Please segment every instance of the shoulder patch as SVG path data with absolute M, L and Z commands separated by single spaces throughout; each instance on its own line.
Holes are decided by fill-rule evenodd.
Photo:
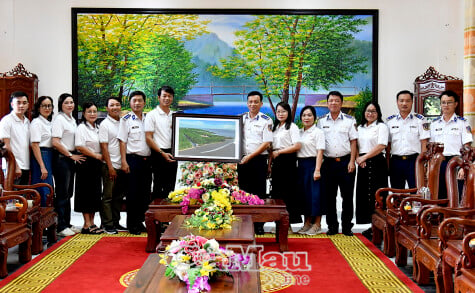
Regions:
M 344 117 L 349 119 L 353 119 L 354 117 L 350 115 L 346 114 L 344 114 Z
M 424 119 L 424 116 L 420 114 L 415 114 L 415 116 L 419 119 Z
M 396 115 L 392 115 L 388 117 L 385 119 L 388 121 L 396 117 Z
M 267 116 L 268 115 L 262 114 L 261 113 L 261 117 L 266 120 L 269 120 L 271 118 Z
M 438 117 L 433 120 L 433 122 L 435 122 L 441 120 L 441 116 Z
M 430 130 L 430 123 L 427 122 L 422 124 L 423 128 L 423 130 L 428 131 Z
M 129 114 L 126 115 L 122 118 L 125 120 L 129 119 L 131 116 L 130 112 Z
M 457 118 L 463 121 L 467 121 L 466 118 L 462 117 L 457 115 Z

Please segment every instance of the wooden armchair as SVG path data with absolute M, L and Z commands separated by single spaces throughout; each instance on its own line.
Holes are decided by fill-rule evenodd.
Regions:
M 462 253 L 460 257 L 460 269 L 456 270 L 455 275 L 455 288 L 454 292 L 474 292 L 475 284 L 475 246 L 469 244 L 471 240 L 475 239 L 475 232 L 466 235 L 462 242 Z
M 418 279 L 423 281 L 428 280 L 429 272 L 433 272 L 436 285 L 438 292 L 453 292 L 453 282 L 452 275 L 457 265 L 457 261 L 461 251 L 461 243 L 464 235 L 468 232 L 474 231 L 475 224 L 471 225 L 459 226 L 463 223 L 463 219 L 450 221 L 450 217 L 456 217 L 470 219 L 475 217 L 474 195 L 475 187 L 475 166 L 472 162 L 475 157 L 475 149 L 465 146 L 462 150 L 462 158 L 458 157 L 453 158 L 448 164 L 446 175 L 446 179 L 448 190 L 448 195 L 451 205 L 449 208 L 439 207 L 433 207 L 426 209 L 418 220 L 420 226 L 419 233 L 419 241 L 415 247 L 414 262 L 415 266 L 417 266 L 419 275 Z M 462 199 L 459 203 L 459 195 L 456 177 L 457 167 L 463 168 L 466 174 L 464 188 L 462 195 Z M 433 233 L 436 227 L 438 227 L 438 233 Z
M 427 147 L 427 153 L 419 156 L 416 161 L 416 188 L 408 189 L 404 189 L 384 188 L 378 189 L 375 195 L 375 210 L 372 216 L 373 243 L 377 245 L 380 244 L 382 239 L 384 240 L 383 247 L 383 252 L 389 257 L 395 256 L 395 227 L 399 218 L 399 206 L 402 200 L 408 196 L 417 196 L 416 193 L 420 187 L 428 186 L 431 191 L 431 196 L 437 197 L 438 191 L 438 175 L 430 177 L 426 182 L 426 166 L 433 154 L 443 151 L 443 147 L 435 143 L 429 143 Z M 386 208 L 384 208 L 383 198 L 381 194 L 387 192 L 394 192 L 386 198 Z M 432 164 L 433 168 L 428 172 L 438 172 L 437 164 Z
M 8 275 L 7 266 L 8 249 L 17 245 L 19 245 L 19 260 L 21 263 L 25 263 L 31 260 L 32 256 L 31 251 L 31 230 L 27 223 L 26 211 L 28 206 L 27 201 L 24 197 L 17 195 L 0 196 L 0 277 L 3 278 Z M 16 200 L 22 204 L 15 216 L 11 221 L 7 221 L 6 216 L 6 208 L 8 200 Z
M 4 194 L 9 194 L 10 191 L 17 190 L 23 190 L 23 195 L 32 196 L 27 199 L 33 199 L 33 207 L 29 208 L 27 212 L 28 220 L 33 232 L 32 245 L 32 254 L 40 254 L 43 250 L 43 245 L 42 241 L 43 231 L 47 228 L 47 238 L 48 242 L 53 243 L 57 241 L 56 229 L 57 223 L 57 214 L 54 210 L 53 203 L 53 190 L 52 186 L 46 183 L 40 183 L 29 185 L 14 185 L 15 164 L 9 164 L 15 160 L 13 153 L 0 145 L 0 157 L 4 157 L 6 159 L 8 167 L 7 177 L 5 177 L 0 167 L 0 182 L 3 186 L 4 190 Z M 50 191 L 47 197 L 45 208 L 40 206 L 41 199 L 39 194 L 34 188 L 47 187 Z M 33 198 L 32 194 L 36 194 Z

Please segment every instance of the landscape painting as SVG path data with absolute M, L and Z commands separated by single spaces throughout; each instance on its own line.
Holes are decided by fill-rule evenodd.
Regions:
M 242 116 L 210 115 L 182 114 L 178 113 L 173 115 L 173 120 L 172 153 L 177 160 L 217 161 L 224 162 L 237 162 L 241 159 L 242 141 Z
M 94 101 L 101 107 L 108 96 L 117 96 L 123 99 L 125 108 L 128 107 L 127 96 L 131 91 L 142 90 L 146 95 L 146 113 L 157 105 L 157 90 L 163 85 L 169 85 L 175 89 L 173 109 L 186 113 L 203 114 L 238 115 L 247 111 L 246 102 L 248 92 L 257 90 L 264 94 L 262 112 L 274 117 L 275 105 L 282 100 L 291 104 L 292 114 L 297 118 L 301 108 L 306 105 L 314 105 L 319 115 L 326 113 L 326 94 L 331 90 L 338 90 L 345 96 L 344 111 L 354 111 L 363 99 L 377 99 L 377 44 L 378 10 L 203 10 L 199 9 L 177 10 L 82 8 L 72 8 L 73 92 L 80 106 L 84 101 Z

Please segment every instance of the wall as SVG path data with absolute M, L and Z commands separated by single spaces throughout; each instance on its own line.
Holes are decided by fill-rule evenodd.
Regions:
M 463 78 L 463 48 L 464 6 L 462 0 L 401 0 L 397 1 L 389 0 L 306 0 L 267 0 L 263 1 L 249 0 L 232 1 L 214 0 L 169 0 L 155 1 L 137 0 L 133 1 L 121 0 L 98 1 L 92 0 L 0 0 L 0 72 L 10 71 L 18 62 L 22 62 L 28 71 L 36 73 L 39 77 L 39 94 L 56 97 L 63 92 L 71 92 L 71 7 L 174 8 L 247 8 L 264 9 L 268 8 L 291 9 L 379 9 L 380 14 L 379 33 L 379 99 L 385 116 L 396 110 L 395 93 L 403 88 L 413 90 L 413 80 L 431 65 L 442 73 Z

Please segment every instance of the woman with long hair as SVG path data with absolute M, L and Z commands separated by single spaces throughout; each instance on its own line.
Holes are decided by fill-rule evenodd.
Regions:
M 290 217 L 290 223 L 301 223 L 301 213 L 298 209 L 298 206 L 294 196 L 297 186 L 297 167 L 296 163 L 297 159 L 296 154 L 301 148 L 299 129 L 296 124 L 292 122 L 291 110 L 288 103 L 279 102 L 276 107 L 276 117 L 273 128 L 273 139 L 272 150 L 269 161 L 271 168 L 272 187 L 271 196 L 278 199 L 283 199 L 286 204 Z
M 356 160 L 358 166 L 358 170 L 356 188 L 356 224 L 366 224 L 371 223 L 375 204 L 375 193 L 377 189 L 388 186 L 387 162 L 384 155 L 384 151 L 388 143 L 389 132 L 387 127 L 383 122 L 380 106 L 375 102 L 369 102 L 365 105 L 363 116 L 358 127 L 358 144 L 359 154 Z M 364 236 L 370 238 L 372 233 L 371 228 L 363 232 Z
M 30 125 L 30 139 L 33 156 L 31 159 L 31 180 L 32 184 L 41 183 L 47 183 L 53 186 L 53 180 L 52 163 L 53 159 L 52 138 L 52 131 L 53 101 L 51 97 L 47 96 L 41 96 L 35 104 L 33 110 L 32 117 L 33 119 Z M 46 206 L 46 197 L 49 192 L 49 189 L 45 187 L 36 188 L 41 196 L 41 206 Z
M 94 224 L 94 216 L 96 212 L 100 211 L 101 206 L 102 184 L 101 178 L 102 162 L 102 156 L 99 138 L 99 128 L 96 122 L 98 114 L 96 105 L 92 102 L 87 102 L 83 104 L 83 114 L 75 135 L 75 146 L 80 153 L 85 156 L 85 160 L 77 166 L 75 193 L 74 210 L 83 214 L 84 222 L 81 234 L 100 234 L 105 232 Z

